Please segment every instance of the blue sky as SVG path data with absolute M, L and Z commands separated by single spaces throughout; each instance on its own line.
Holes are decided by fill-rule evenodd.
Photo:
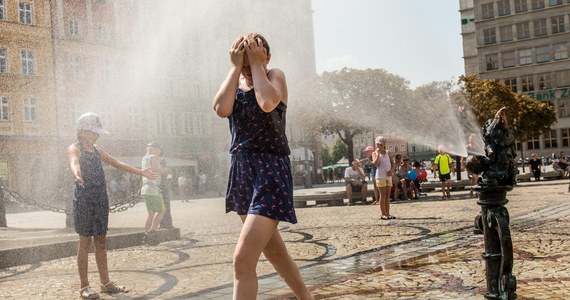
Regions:
M 336 70 L 346 66 L 359 69 L 374 68 L 382 68 L 391 73 L 397 74 L 409 80 L 412 88 L 434 81 L 455 79 L 464 72 L 459 5 L 460 0 L 312 0 L 317 72 Z

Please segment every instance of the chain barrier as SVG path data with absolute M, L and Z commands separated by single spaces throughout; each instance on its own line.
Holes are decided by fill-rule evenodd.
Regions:
M 23 208 L 39 208 L 59 213 L 71 213 L 66 209 L 64 209 L 39 202 L 29 198 L 23 196 L 15 192 L 9 190 L 5 188 L 4 193 L 5 199 Z M 125 211 L 139 203 L 141 199 L 140 190 L 138 192 L 129 194 L 125 199 L 125 201 L 116 203 L 109 206 L 111 213 L 113 213 Z

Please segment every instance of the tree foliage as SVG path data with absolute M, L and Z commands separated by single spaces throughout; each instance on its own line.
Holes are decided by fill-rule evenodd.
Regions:
M 527 95 L 513 93 L 509 88 L 499 81 L 493 80 L 483 80 L 479 79 L 478 75 L 466 75 L 460 77 L 459 81 L 462 85 L 462 91 L 470 104 L 480 126 L 484 124 L 486 120 L 493 118 L 498 110 L 503 107 L 506 107 L 507 116 L 518 140 L 522 142 L 527 141 L 529 137 L 536 136 L 545 131 L 550 130 L 551 125 L 556 122 L 556 115 L 553 107 L 545 102 L 540 102 Z
M 339 71 L 326 72 L 311 81 L 306 81 L 309 99 L 299 111 L 303 115 L 302 118 L 308 128 L 322 134 L 337 134 L 342 142 L 346 145 L 349 164 L 354 158 L 353 152 L 354 147 L 353 140 L 355 136 L 368 130 L 372 130 L 378 121 L 377 117 L 373 119 L 365 116 L 371 116 L 371 111 L 379 111 L 384 107 L 395 104 L 399 100 L 406 96 L 409 92 L 408 81 L 401 77 L 390 73 L 382 69 L 374 69 L 360 70 L 345 68 Z
M 344 157 L 348 157 L 352 153 L 348 151 L 348 147 L 347 146 L 342 140 L 336 140 L 334 144 L 333 145 L 332 153 L 331 154 L 331 158 L 333 162 L 333 164 L 337 162 Z
M 334 162 L 334 160 L 332 158 L 331 150 L 329 148 L 327 144 L 322 144 L 321 147 L 321 155 L 323 166 L 327 166 L 333 164 Z

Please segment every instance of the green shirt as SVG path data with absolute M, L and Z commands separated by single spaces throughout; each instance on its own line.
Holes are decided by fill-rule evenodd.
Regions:
M 448 174 L 451 172 L 452 161 L 451 157 L 447 154 L 438 154 L 434 160 L 434 164 L 438 165 L 438 167 L 439 173 L 443 175 Z

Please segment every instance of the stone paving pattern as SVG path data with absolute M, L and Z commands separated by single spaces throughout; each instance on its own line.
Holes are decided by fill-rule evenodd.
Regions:
M 317 299 L 484 299 L 483 294 L 486 290 L 485 271 L 483 236 L 472 234 L 473 220 L 480 210 L 475 198 L 469 198 L 466 191 L 454 192 L 451 200 L 441 200 L 437 191 L 424 200 L 392 202 L 391 209 L 396 220 L 381 220 L 378 205 L 362 205 L 338 207 L 313 207 L 297 209 L 299 224 L 279 224 L 292 255 Z M 235 213 L 225 214 L 223 199 L 194 199 L 190 203 L 172 202 L 174 225 L 181 230 L 182 239 L 153 246 L 139 246 L 109 251 L 108 256 L 111 279 L 132 290 L 124 295 L 100 295 L 105 299 L 231 299 L 232 283 L 232 255 L 241 224 Z M 570 292 L 570 206 L 567 180 L 522 183 L 508 194 L 514 254 L 514 273 L 517 278 L 517 299 L 567 299 Z M 0 270 L 0 299 L 78 299 L 79 282 L 75 256 Z M 258 265 L 259 299 L 289 299 L 294 297 L 269 263 L 263 257 Z M 64 215 L 48 212 L 8 214 L 8 226 L 18 228 L 61 228 L 64 223 Z M 142 203 L 127 211 L 111 215 L 110 226 L 114 228 L 141 228 L 147 213 Z M 91 253 L 89 263 L 91 285 L 98 289 L 98 276 L 94 257 Z M 332 185 L 321 189 L 342 189 L 342 186 Z M 8 234 L 0 230 L 0 242 Z

